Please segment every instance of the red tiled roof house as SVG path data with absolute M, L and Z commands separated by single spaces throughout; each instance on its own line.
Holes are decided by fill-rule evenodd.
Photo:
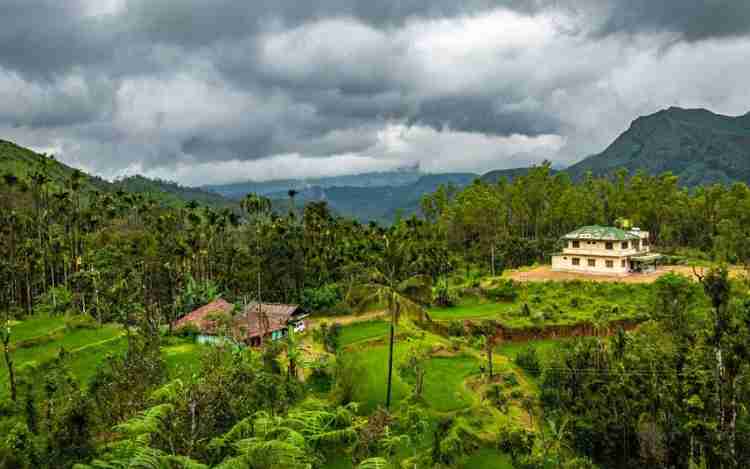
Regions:
M 305 320 L 307 316 L 298 305 L 292 305 L 272 303 L 249 303 L 242 312 L 231 319 L 232 336 L 234 340 L 248 345 L 257 346 L 262 344 L 264 340 L 270 339 L 275 340 L 286 336 L 290 327 L 297 331 L 305 330 Z M 220 333 L 217 329 L 216 316 L 223 314 L 232 315 L 235 306 L 220 298 L 182 317 L 174 323 L 175 330 L 192 324 L 199 332 L 198 341 L 204 343 L 212 343 L 217 341 Z

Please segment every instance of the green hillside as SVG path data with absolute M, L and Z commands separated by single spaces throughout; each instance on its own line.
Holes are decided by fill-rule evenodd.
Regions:
M 207 191 L 202 189 L 182 186 L 174 182 L 168 181 L 151 179 L 138 175 L 125 178 L 114 182 L 112 186 L 118 190 L 122 190 L 128 192 L 144 194 L 148 194 L 165 204 L 171 206 L 176 206 L 187 202 L 194 201 L 200 204 L 216 208 L 225 208 L 234 209 L 239 208 L 239 204 L 219 194 Z
M 38 170 L 44 169 L 54 184 L 63 185 L 76 170 L 49 156 L 40 154 L 11 142 L 0 139 L 0 175 L 11 174 L 20 178 L 28 178 Z M 111 188 L 110 183 L 98 177 L 85 175 L 81 182 L 84 191 L 96 189 L 101 190 L 107 190 Z
M 194 200 L 203 205 L 219 208 L 237 209 L 238 204 L 218 194 L 195 188 L 184 187 L 172 182 L 151 179 L 140 176 L 133 176 L 111 183 L 101 178 L 83 173 L 81 184 L 84 192 L 96 190 L 106 192 L 112 192 L 120 190 L 133 193 L 148 194 L 156 200 L 167 206 L 178 206 Z M 0 175 L 10 174 L 22 179 L 29 179 L 35 172 L 42 171 L 51 179 L 53 185 L 61 187 L 65 186 L 75 170 L 50 156 L 41 154 L 8 141 L 0 140 Z
M 590 170 L 595 176 L 610 175 L 622 167 L 632 174 L 639 169 L 653 175 L 669 171 L 678 176 L 682 184 L 690 187 L 716 183 L 730 184 L 737 181 L 750 182 L 750 113 L 737 117 L 733 117 L 716 114 L 704 109 L 684 109 L 673 107 L 648 116 L 640 117 L 633 122 L 628 130 L 623 133 L 601 153 L 590 156 L 566 169 L 574 179 L 579 179 Z

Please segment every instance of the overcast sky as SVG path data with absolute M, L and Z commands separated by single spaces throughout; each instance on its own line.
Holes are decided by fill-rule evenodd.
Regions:
M 704 107 L 718 113 L 737 115 L 750 111 L 750 2 L 743 0 L 237 0 L 0 0 L 0 138 L 57 155 L 58 159 L 108 178 L 135 172 L 191 184 L 358 173 L 419 163 L 426 172 L 483 171 L 522 166 L 548 159 L 560 167 L 602 150 L 638 116 L 671 106 Z

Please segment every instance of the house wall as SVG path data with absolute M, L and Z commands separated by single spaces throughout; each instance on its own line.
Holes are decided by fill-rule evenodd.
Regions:
M 601 275 L 626 275 L 629 273 L 630 265 L 627 257 L 617 256 L 599 256 L 571 254 L 563 253 L 563 254 L 552 256 L 552 271 L 559 271 L 577 272 Z M 590 258 L 594 260 L 595 265 L 590 267 L 589 262 Z M 574 265 L 573 260 L 575 258 L 579 259 L 579 265 Z M 607 267 L 607 261 L 612 261 L 612 267 Z
M 571 240 L 567 240 L 567 244 L 563 250 L 563 254 L 576 255 L 612 256 L 617 257 L 626 256 L 646 252 L 643 245 L 639 243 L 638 249 L 633 241 L 628 241 L 626 250 L 622 248 L 622 241 L 611 241 L 612 245 L 612 249 L 606 249 L 607 241 L 595 240 L 587 240 L 583 239 L 578 241 L 579 245 L 578 249 L 573 247 L 575 241 Z

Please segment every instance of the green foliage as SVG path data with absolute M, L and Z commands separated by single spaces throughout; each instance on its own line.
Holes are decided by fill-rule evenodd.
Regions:
M 515 358 L 515 363 L 531 375 L 537 377 L 541 375 L 541 363 L 535 347 L 529 346 L 519 352 L 518 353 Z
M 517 424 L 505 424 L 500 427 L 498 431 L 497 444 L 499 449 L 505 453 L 510 454 L 514 461 L 521 459 L 522 457 L 530 455 L 534 446 L 535 434 L 529 430 Z
M 340 290 L 336 284 L 328 284 L 317 288 L 307 288 L 303 290 L 301 305 L 305 310 L 313 312 L 328 311 L 341 302 L 343 298 Z
M 316 341 L 323 344 L 327 352 L 332 353 L 336 353 L 341 343 L 342 329 L 341 324 L 335 322 L 329 325 L 327 322 L 323 322 L 312 332 Z
M 455 305 L 459 299 L 457 292 L 452 288 L 446 278 L 442 278 L 433 286 L 432 297 L 432 304 L 441 307 L 449 307 Z
M 62 286 L 51 288 L 38 298 L 37 302 L 34 308 L 36 314 L 40 316 L 58 316 L 67 314 L 73 308 L 73 294 L 68 288 Z
M 508 279 L 500 281 L 499 284 L 494 285 L 489 288 L 483 289 L 483 294 L 492 301 L 498 302 L 502 301 L 509 302 L 515 301 L 519 294 L 515 284 L 512 280 Z

